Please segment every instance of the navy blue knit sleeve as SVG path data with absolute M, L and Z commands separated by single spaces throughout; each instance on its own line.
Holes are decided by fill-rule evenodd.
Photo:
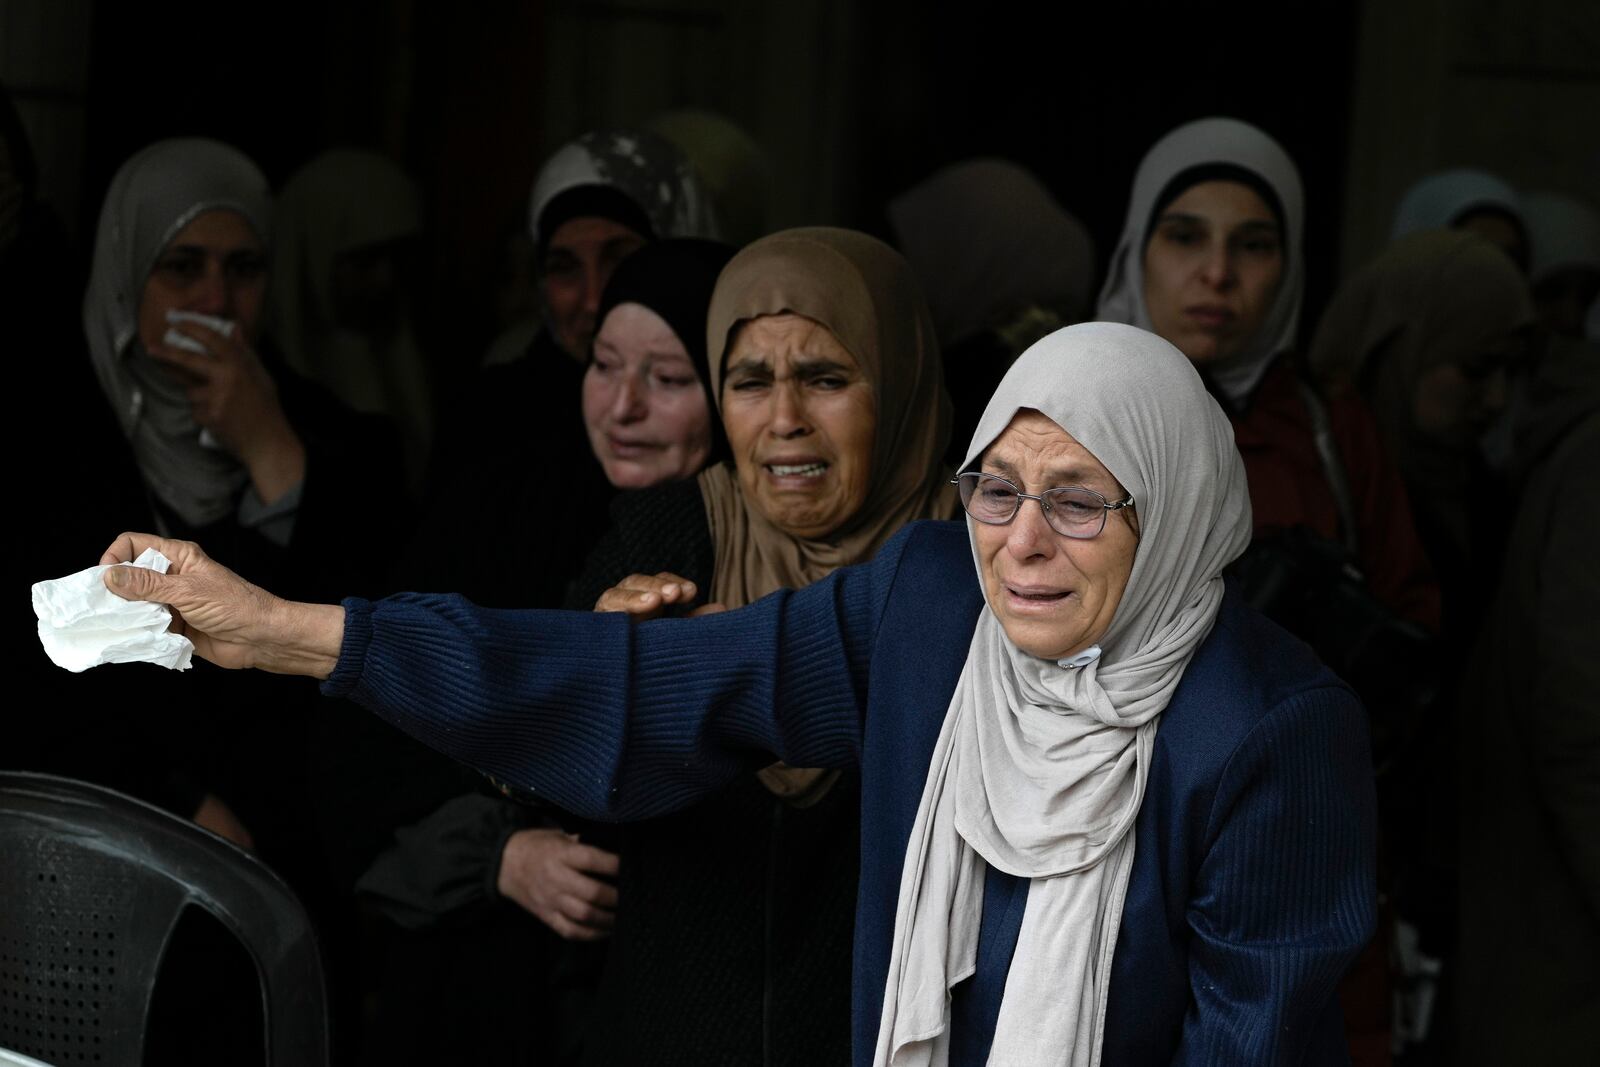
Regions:
M 1287 1064 L 1346 1062 L 1335 987 L 1372 932 L 1375 920 L 1374 793 L 1364 710 L 1344 688 L 1327 686 L 1300 692 L 1277 707 L 1256 725 L 1230 759 L 1214 802 L 1208 830 L 1209 847 L 1199 869 L 1189 905 L 1191 1002 L 1176 1063 Z
M 741 610 L 690 619 L 664 619 L 633 625 L 620 613 L 485 610 L 458 596 L 403 594 L 380 601 L 347 600 L 344 642 L 339 663 L 323 687 L 325 695 L 349 697 L 435 749 L 577 814 L 598 819 L 635 819 L 673 811 L 743 772 L 771 762 L 773 754 L 795 766 L 840 767 L 858 762 L 871 646 L 910 530 L 895 536 L 872 563 L 846 568 L 799 592 L 779 591 Z

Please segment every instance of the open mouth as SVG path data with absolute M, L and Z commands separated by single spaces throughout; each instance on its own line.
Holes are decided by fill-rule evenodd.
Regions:
M 830 464 L 820 461 L 793 464 L 773 463 L 766 464 L 765 468 L 768 472 L 777 477 L 789 477 L 812 478 L 821 477 L 827 470 Z
M 1008 586 L 1007 589 L 1010 594 L 1018 599 L 1030 602 L 1047 603 L 1063 600 L 1070 595 L 1070 591 L 1049 591 L 1023 590 Z

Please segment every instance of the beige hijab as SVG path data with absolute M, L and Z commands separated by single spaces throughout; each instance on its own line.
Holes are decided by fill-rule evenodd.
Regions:
M 320 383 L 355 410 L 389 415 L 402 431 L 408 475 L 413 488 L 419 489 L 432 432 L 432 388 L 425 356 L 417 342 L 407 309 L 388 338 L 376 338 L 338 325 L 334 307 L 335 271 L 340 255 L 403 239 L 419 239 L 422 233 L 421 195 L 417 184 L 397 165 L 378 153 L 354 149 L 335 149 L 321 154 L 290 177 L 279 198 L 279 224 L 275 266 L 278 274 L 268 309 L 273 335 L 283 348 L 285 359 L 299 374 Z
M 751 318 L 791 311 L 823 324 L 858 361 L 875 394 L 877 418 L 869 493 L 860 510 L 827 538 L 796 538 L 774 526 L 745 500 L 735 471 L 725 464 L 710 468 L 698 476 L 716 551 L 712 599 L 731 608 L 745 605 L 779 588 L 808 586 L 840 567 L 868 559 L 898 530 L 914 520 L 952 517 L 958 504 L 940 460 L 947 443 L 950 415 L 932 320 L 907 262 L 889 246 L 863 233 L 817 226 L 783 231 L 756 242 L 735 256 L 721 274 L 711 302 L 708 325 L 709 373 L 719 406 L 726 351 L 735 327 Z M 815 799 L 830 780 L 812 771 L 762 774 L 772 791 L 799 802 Z
M 1465 543 L 1466 531 L 1451 516 L 1458 510 L 1450 505 L 1471 470 L 1475 440 L 1441 441 L 1420 431 L 1411 412 L 1418 379 L 1433 367 L 1483 355 L 1535 320 L 1526 281 L 1505 253 L 1474 233 L 1443 229 L 1418 231 L 1400 239 L 1343 283 L 1323 316 L 1308 354 L 1311 369 L 1331 392 L 1357 387 L 1366 397 L 1419 505 Z

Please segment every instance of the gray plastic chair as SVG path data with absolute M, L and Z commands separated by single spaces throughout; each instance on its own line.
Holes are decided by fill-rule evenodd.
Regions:
M 320 958 L 306 912 L 283 881 L 254 857 L 189 822 L 117 792 L 86 783 L 32 773 L 0 772 L 0 1045 L 62 1067 L 71 1064 L 127 1065 L 141 1062 L 151 996 L 164 951 L 182 911 L 191 904 L 211 914 L 242 943 L 256 967 L 261 985 L 267 1064 L 319 1067 L 328 1063 L 327 1004 Z

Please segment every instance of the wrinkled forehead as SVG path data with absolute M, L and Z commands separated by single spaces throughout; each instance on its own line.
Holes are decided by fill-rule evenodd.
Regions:
M 990 473 L 997 473 L 1027 487 L 1043 488 L 1070 485 L 1084 486 L 1106 494 L 1115 491 L 1120 496 L 1121 482 L 1098 457 L 1064 427 L 1044 413 L 1034 409 L 1025 408 L 1017 411 L 1003 430 L 980 454 L 974 466 Z

